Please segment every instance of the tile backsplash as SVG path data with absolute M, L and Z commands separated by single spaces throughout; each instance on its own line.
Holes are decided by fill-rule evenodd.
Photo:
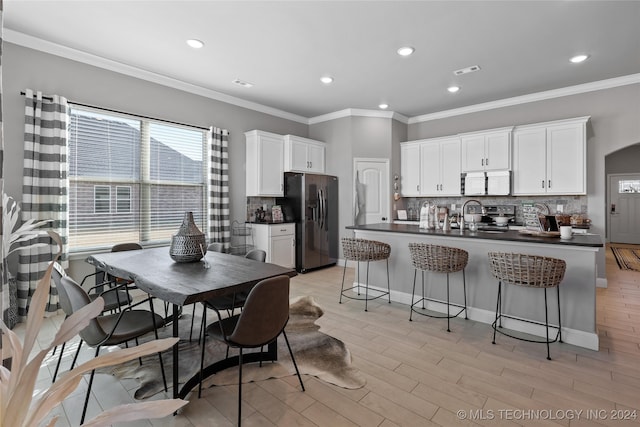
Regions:
M 270 218 L 272 206 L 276 204 L 276 199 L 273 197 L 247 197 L 246 221 L 251 222 L 255 222 L 255 214 L 257 210 L 261 208 L 265 210 Z
M 449 208 L 450 213 L 458 213 L 462 210 L 462 205 L 466 200 L 473 199 L 479 200 L 483 205 L 514 205 L 516 208 L 516 221 L 523 222 L 523 204 L 538 203 L 547 205 L 551 214 L 564 213 L 569 215 L 574 214 L 579 214 L 588 216 L 587 196 L 560 196 L 552 197 L 548 196 L 530 197 L 464 197 L 456 198 L 452 197 L 442 198 L 401 198 L 394 202 L 394 218 L 397 218 L 397 210 L 406 210 L 409 218 L 418 219 L 420 207 L 426 202 Z M 451 204 L 455 204 L 455 210 L 451 210 Z

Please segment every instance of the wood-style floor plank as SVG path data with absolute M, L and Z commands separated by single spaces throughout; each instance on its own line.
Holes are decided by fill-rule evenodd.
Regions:
M 459 318 L 452 321 L 450 333 L 446 333 L 446 320 L 415 316 L 411 323 L 407 305 L 379 299 L 369 303 L 369 311 L 365 312 L 363 302 L 343 298 L 342 304 L 338 304 L 343 268 L 338 266 L 296 276 L 291 283 L 291 296 L 311 295 L 324 310 L 324 316 L 317 321 L 323 332 L 342 340 L 350 351 L 353 364 L 367 380 L 366 386 L 357 390 L 343 389 L 309 376 L 303 377 L 307 391 L 302 393 L 295 376 L 252 383 L 243 388 L 243 424 L 247 426 L 361 426 L 372 427 L 425 426 L 623 426 L 640 424 L 640 272 L 620 271 L 608 248 L 606 254 L 608 288 L 597 288 L 597 327 L 602 346 L 598 352 L 559 343 L 551 344 L 551 361 L 546 360 L 545 345 L 527 343 L 499 336 L 496 345 L 491 344 L 492 331 L 489 325 Z M 202 400 L 192 395 L 190 404 L 176 416 L 134 425 L 189 427 L 209 425 L 230 426 L 236 423 L 237 385 L 204 389 Z M 103 375 L 94 389 L 89 413 L 96 414 L 103 407 L 127 400 L 136 388 L 135 380 L 118 381 Z M 77 404 L 66 402 L 57 412 L 61 417 L 60 425 L 77 425 Z M 582 411 L 582 418 L 526 419 L 521 414 L 539 414 L 545 411 L 570 414 Z M 52 336 L 61 318 L 47 319 L 40 338 L 43 343 Z M 616 410 L 636 411 L 636 420 L 612 421 L 610 413 Z M 41 371 L 39 383 L 46 387 L 52 362 L 48 361 Z M 84 381 L 74 396 L 76 402 L 87 385 Z M 354 269 L 347 269 L 347 283 L 353 282 Z M 607 414 L 607 418 L 593 417 L 596 413 Z M 91 354 L 83 353 L 85 360 Z

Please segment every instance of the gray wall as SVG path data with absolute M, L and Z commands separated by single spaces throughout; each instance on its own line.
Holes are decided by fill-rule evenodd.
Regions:
M 162 119 L 205 127 L 215 126 L 228 129 L 230 133 L 229 144 L 229 180 L 231 196 L 231 218 L 244 221 L 246 213 L 245 182 L 245 131 L 256 129 L 282 134 L 292 134 L 308 137 L 308 125 L 250 110 L 92 66 L 5 42 L 3 46 L 3 114 L 5 149 L 5 191 L 17 200 L 21 200 L 22 189 L 24 111 L 24 97 L 19 93 L 27 88 L 41 91 L 45 94 L 57 94 L 76 102 Z M 73 275 L 80 278 L 80 274 Z
M 245 152 L 244 131 L 256 129 L 283 134 L 293 134 L 305 137 L 309 134 L 307 125 L 250 110 L 124 75 L 5 42 L 3 54 L 3 96 L 6 168 L 6 192 L 19 199 L 21 192 L 23 124 L 24 120 L 24 98 L 19 93 L 26 88 L 64 96 L 71 101 L 204 127 L 216 126 L 230 130 L 229 146 L 231 202 L 231 214 L 233 218 L 244 219 L 245 211 Z
M 391 158 L 391 181 L 395 172 L 399 173 L 399 142 L 504 126 L 541 122 L 581 116 L 592 116 L 588 128 L 588 204 L 594 232 L 605 235 L 606 192 L 605 156 L 640 142 L 640 84 L 625 86 L 447 118 L 406 125 L 391 119 L 362 117 L 347 117 L 309 126 L 178 90 L 5 42 L 3 54 L 3 87 L 5 151 L 5 190 L 19 201 L 21 197 L 23 120 L 23 97 L 18 93 L 26 88 L 64 96 L 72 101 L 206 127 L 213 125 L 228 129 L 231 133 L 229 141 L 231 208 L 232 219 L 243 220 L 245 215 L 245 155 L 244 132 L 253 129 L 310 137 L 327 143 L 327 173 L 340 178 L 340 227 L 343 234 L 344 227 L 352 223 L 353 157 Z M 604 277 L 604 252 L 599 257 L 599 277 Z M 637 150 L 630 153 L 637 156 Z
M 613 174 L 636 173 L 640 173 L 640 134 L 638 137 L 639 143 L 612 153 L 606 156 L 605 163 L 605 175 Z
M 409 125 L 408 134 L 410 140 L 448 135 L 462 132 L 479 130 L 511 125 L 527 124 L 583 116 L 592 116 L 587 128 L 587 185 L 588 213 L 592 221 L 592 231 L 605 237 L 606 229 L 606 189 L 605 158 L 608 154 L 640 142 L 640 84 L 625 86 L 546 100 L 437 120 L 418 123 Z M 604 250 L 598 255 L 598 278 L 605 278 Z
M 340 237 L 351 236 L 353 232 L 345 230 L 345 227 L 353 224 L 354 207 L 353 192 L 353 158 L 373 158 L 390 159 L 390 181 L 389 188 L 393 188 L 393 175 L 400 171 L 399 143 L 406 140 L 407 132 L 407 126 L 395 120 L 388 118 L 381 118 L 353 116 L 328 121 L 310 125 L 310 138 L 327 142 L 327 173 L 339 177 L 340 204 L 339 215 L 339 229 Z M 391 201 L 393 194 L 388 194 Z

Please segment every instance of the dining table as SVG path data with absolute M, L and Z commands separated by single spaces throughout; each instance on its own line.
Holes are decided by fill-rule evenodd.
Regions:
M 217 252 L 207 252 L 201 261 L 193 262 L 175 262 L 170 256 L 168 247 L 156 247 L 145 249 L 120 252 L 99 253 L 90 256 L 85 260 L 97 270 L 113 276 L 132 281 L 142 291 L 173 306 L 172 314 L 167 320 L 172 322 L 174 337 L 178 337 L 178 322 L 182 306 L 205 301 L 211 298 L 249 290 L 262 280 L 282 275 L 292 277 L 297 274 L 296 270 L 269 263 L 265 263 L 234 255 Z M 173 398 L 185 398 L 200 381 L 199 372 L 192 376 L 180 389 L 178 381 L 178 343 L 173 348 Z M 264 352 L 249 353 L 243 357 L 243 363 L 247 363 L 270 360 L 277 361 L 277 346 L 274 341 Z M 215 362 L 203 369 L 202 380 L 226 368 L 238 365 L 239 359 L 236 355 Z

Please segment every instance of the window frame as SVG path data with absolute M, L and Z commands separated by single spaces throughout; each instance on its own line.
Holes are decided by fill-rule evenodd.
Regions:
M 94 184 L 93 189 L 93 213 L 96 215 L 107 215 L 111 214 L 111 186 L 109 185 Z M 99 211 L 97 208 L 97 203 L 106 201 L 108 203 L 108 207 L 106 211 Z M 99 198 L 97 189 L 106 189 L 108 194 L 106 198 Z
M 117 229 L 110 235 L 125 234 L 138 236 L 138 241 L 146 246 L 160 246 L 169 244 L 172 236 L 178 229 L 186 211 L 193 211 L 198 226 L 206 235 L 208 231 L 210 178 L 209 173 L 210 151 L 210 129 L 84 105 L 70 103 L 70 116 L 74 118 L 69 121 L 69 140 L 73 139 L 71 127 L 80 125 L 79 116 L 97 114 L 115 122 L 122 118 L 124 123 L 132 120 L 140 125 L 134 129 L 137 137 L 135 149 L 138 153 L 134 168 L 138 168 L 133 178 L 122 178 L 107 173 L 97 176 L 90 174 L 79 175 L 78 171 L 82 169 L 79 162 L 72 165 L 73 159 L 69 158 L 70 198 L 82 191 L 82 187 L 88 185 L 109 188 L 109 212 L 95 213 L 95 191 L 93 215 L 103 217 L 112 216 L 104 227 Z M 83 218 L 84 224 L 79 218 L 90 213 L 80 211 L 77 205 L 74 212 L 77 216 L 69 219 L 69 249 L 71 253 L 107 249 L 119 241 L 115 239 L 106 245 L 104 235 L 92 223 L 92 216 Z M 177 142 L 181 142 L 179 129 L 197 133 L 184 138 L 186 152 L 178 151 L 179 155 L 189 157 L 189 152 L 199 157 L 192 158 L 196 163 L 197 169 L 191 169 L 191 174 L 181 175 L 182 180 L 174 180 L 171 175 L 164 179 L 157 171 L 162 169 L 158 155 Z M 174 207 L 164 210 L 164 197 L 159 194 L 163 189 L 168 192 L 178 191 L 186 202 L 186 208 L 180 209 L 180 197 Z M 159 140 L 157 136 L 150 135 L 150 130 L 154 125 L 167 126 L 167 140 Z M 131 224 L 119 225 L 115 217 L 125 217 L 132 215 Z M 118 203 L 128 199 L 129 207 L 128 211 L 119 210 Z M 129 197 L 120 199 L 118 189 L 129 188 Z M 193 189 L 194 198 L 182 192 L 181 187 Z M 94 129 L 78 127 L 74 130 L 87 133 Z M 145 204 L 141 201 L 146 193 L 149 202 Z M 145 143 L 147 152 L 152 154 L 144 157 L 143 151 Z M 84 200 L 77 198 L 75 204 L 80 205 Z M 155 173 L 152 179 L 148 173 L 153 169 Z M 73 143 L 80 143 L 80 139 L 75 139 Z M 88 244 L 94 234 L 94 242 Z M 203 137 L 200 144 L 198 133 Z M 143 175 L 144 167 L 147 173 Z

